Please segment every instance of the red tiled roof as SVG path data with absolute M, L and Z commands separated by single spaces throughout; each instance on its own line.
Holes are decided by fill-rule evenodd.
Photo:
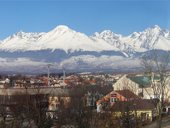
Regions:
M 129 90 L 116 90 L 118 91 L 114 91 L 116 92 L 123 96 L 124 97 L 128 99 L 132 98 L 135 99 L 141 98 Z
M 164 105 L 166 106 L 170 106 L 170 102 L 165 102 Z
M 154 101 L 150 99 L 136 99 L 138 100 L 124 101 L 120 101 L 114 102 L 116 103 L 112 106 L 111 110 L 114 111 L 126 111 L 127 109 L 130 110 L 144 110 L 153 109 L 157 106 L 154 105 Z

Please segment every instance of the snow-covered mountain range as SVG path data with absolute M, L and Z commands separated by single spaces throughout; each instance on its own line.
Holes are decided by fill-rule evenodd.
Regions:
M 35 66 L 46 65 L 47 63 L 51 63 L 55 64 L 55 68 L 59 69 L 63 67 L 74 70 L 80 69 L 84 70 L 91 69 L 118 69 L 122 67 L 130 68 L 139 67 L 139 55 L 150 50 L 155 49 L 161 50 L 165 51 L 170 50 L 170 30 L 166 29 L 162 29 L 156 25 L 150 28 L 145 29 L 143 32 L 135 32 L 127 36 L 115 33 L 110 30 L 105 30 L 101 32 L 96 32 L 91 36 L 87 36 L 86 34 L 78 32 L 64 25 L 61 25 L 48 32 L 37 33 L 33 33 L 19 32 L 10 36 L 5 39 L 0 41 L 0 70 L 9 69 L 13 69 L 12 67 L 23 67 L 23 68 Z M 7 68 L 10 66 L 11 68 Z

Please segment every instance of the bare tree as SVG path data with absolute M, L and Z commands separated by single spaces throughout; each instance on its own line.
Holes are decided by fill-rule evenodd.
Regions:
M 46 114 L 48 106 L 48 95 L 46 94 L 41 93 L 40 88 L 38 86 L 33 88 L 29 88 L 25 87 L 26 88 L 20 88 L 25 91 L 20 92 L 17 92 L 12 95 L 4 95 L 3 97 L 1 96 L 0 104 L 1 110 L 1 117 L 3 117 L 3 119 L 0 124 L 0 127 L 6 128 L 10 127 L 11 128 L 18 128 L 22 127 L 27 128 L 47 128 L 52 126 L 52 120 L 47 117 Z M 12 117 L 10 122 L 6 120 L 7 115 L 12 116 Z M 32 90 L 31 93 L 30 95 L 30 90 Z
M 170 58 L 170 54 L 169 51 L 165 52 L 163 52 L 156 50 L 151 50 L 153 51 L 149 52 L 143 56 L 141 60 L 141 64 L 143 67 L 146 74 L 147 75 L 150 77 L 150 82 L 152 90 L 153 90 L 154 98 L 157 98 L 160 102 L 157 107 L 158 117 L 158 127 L 161 128 L 162 124 L 162 109 L 164 108 L 164 104 L 166 99 L 165 95 L 166 96 L 167 89 L 169 88 L 169 84 L 167 84 L 169 62 Z M 156 75 L 158 80 L 156 82 L 155 79 Z

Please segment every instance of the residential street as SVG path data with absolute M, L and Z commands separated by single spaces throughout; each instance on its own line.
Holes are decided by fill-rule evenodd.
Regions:
M 170 128 L 170 115 L 167 117 L 163 118 L 163 127 L 161 128 Z M 148 126 L 142 127 L 145 128 L 156 128 L 156 124 L 157 125 L 155 121 L 154 123 L 153 123 Z

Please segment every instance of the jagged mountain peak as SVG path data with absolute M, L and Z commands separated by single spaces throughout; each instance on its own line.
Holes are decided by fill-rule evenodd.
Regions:
M 153 35 L 159 35 L 162 30 L 158 25 L 155 25 L 155 26 L 145 29 L 143 33 L 147 33 Z
M 0 50 L 11 51 L 13 51 L 11 52 L 19 50 L 22 51 L 39 50 L 43 50 L 50 49 L 53 51 L 58 49 L 63 50 L 68 53 L 70 50 L 71 52 L 78 51 L 100 51 L 115 50 L 119 50 L 113 46 L 112 46 L 109 44 L 107 42 L 94 40 L 83 33 L 77 32 L 76 31 L 71 29 L 67 26 L 63 25 L 60 25 L 58 26 L 52 30 L 46 33 L 26 33 L 21 31 L 15 34 L 9 38 L 5 39 L 0 45 Z
M 11 36 L 10 36 L 1 42 L 9 42 L 7 41 L 18 40 L 16 39 L 20 40 L 31 41 L 36 41 L 40 39 L 45 33 L 43 32 L 39 33 L 33 32 L 26 32 L 20 31 L 16 33 Z M 15 44 L 15 41 L 14 42 Z
M 59 25 L 57 26 L 52 30 L 50 31 L 68 31 L 73 30 L 68 27 L 69 26 L 63 25 Z
M 105 30 L 99 33 L 100 35 L 107 34 L 111 34 L 109 35 L 115 34 L 110 30 Z
M 110 30 L 104 30 L 101 32 L 95 32 L 93 35 L 93 37 L 102 38 L 103 38 L 103 39 L 112 37 L 113 38 L 118 38 L 122 36 L 123 35 L 117 34 L 115 33 Z
M 134 32 L 128 36 L 131 38 L 135 38 L 134 37 L 140 36 L 141 33 L 139 32 Z
M 22 31 L 22 30 L 16 33 L 9 37 L 8 38 L 8 39 L 17 38 L 28 40 L 32 41 L 36 41 L 40 39 L 45 35 L 48 35 L 48 33 L 53 34 L 55 35 L 56 33 L 56 35 L 60 33 L 60 34 L 63 33 L 70 32 L 74 32 L 74 33 L 76 32 L 68 27 L 69 26 L 63 25 L 58 25 L 57 27 L 50 31 L 46 33 L 44 32 L 39 32 L 41 33 L 35 32 L 26 32 Z
M 158 25 L 154 25 L 154 26 L 147 28 L 143 31 L 139 32 L 133 32 L 133 33 L 128 36 L 130 37 L 137 37 L 143 35 L 149 35 L 147 36 L 154 35 L 158 35 L 163 31 Z
M 65 25 L 59 25 L 57 26 L 53 29 L 47 33 L 48 35 L 48 33 L 53 34 L 57 34 L 55 35 L 61 34 L 62 35 L 67 33 L 67 34 L 71 33 L 69 34 L 77 34 L 75 33 L 79 34 L 77 33 L 82 34 L 84 34 L 79 32 L 78 32 L 71 28 Z
M 10 69 L 13 65 L 23 67 L 28 70 L 29 69 L 24 67 L 29 63 L 35 69 L 34 65 L 37 65 L 36 70 L 42 62 L 43 65 L 50 62 L 60 65 L 60 63 L 63 63 L 65 67 L 72 69 L 81 69 L 85 70 L 89 68 L 90 70 L 94 68 L 98 70 L 103 68 L 110 69 L 128 69 L 130 66 L 133 70 L 138 63 L 139 63 L 138 59 L 143 53 L 149 50 L 155 49 L 164 50 L 170 50 L 170 30 L 166 29 L 166 30 L 160 28 L 158 25 L 148 28 L 141 32 L 135 32 L 128 36 L 124 36 L 115 33 L 110 30 L 105 30 L 101 32 L 97 32 L 92 36 L 89 37 L 85 34 L 76 31 L 64 25 L 60 25 L 50 31 L 45 33 L 29 33 L 21 31 L 11 36 L 0 42 L 0 61 L 4 62 L 0 66 L 5 66 L 0 69 Z
M 161 27 L 158 25 L 154 25 L 154 26 L 150 28 L 157 30 L 161 30 Z
M 165 50 L 170 49 L 170 35 L 170 31 L 168 30 L 161 29 L 158 25 L 155 25 L 151 27 L 144 30 L 145 31 L 138 32 L 134 32 L 128 36 L 121 36 L 123 35 L 113 33 L 111 30 L 105 30 L 99 33 L 96 32 L 94 35 L 95 39 L 96 38 L 102 39 L 110 44 L 115 46 L 121 50 L 121 51 L 130 52 L 142 52 L 147 50 L 156 49 L 160 49 Z M 169 43 L 167 43 L 168 41 Z M 166 47 L 167 46 L 169 47 Z
M 128 53 L 135 51 L 137 52 L 145 50 L 149 50 L 155 48 L 159 48 L 165 50 L 170 49 L 170 31 L 161 29 L 158 25 L 148 28 L 141 32 L 135 32 L 128 36 L 122 36 L 121 34 L 117 34 L 113 32 L 110 30 L 105 30 L 101 32 L 97 32 L 92 36 L 90 36 L 90 37 L 83 33 L 77 32 L 74 30 L 65 25 L 60 25 L 48 32 L 44 33 L 39 33 L 25 32 L 21 31 L 7 38 L 0 43 L 0 50 L 9 50 L 14 51 L 21 50 L 25 51 L 29 50 L 33 50 L 52 49 L 52 50 L 59 49 L 65 50 L 66 52 L 71 50 L 72 51 L 77 51 L 81 50 L 88 51 L 100 51 L 119 50 Z M 165 46 L 168 45 L 168 47 Z
M 54 29 L 61 29 L 59 30 L 64 29 L 65 30 L 70 29 L 68 26 L 64 25 L 59 25 Z
M 47 32 L 43 38 L 45 38 L 49 39 L 49 37 L 52 38 L 58 38 L 69 35 L 70 36 L 75 36 L 73 35 L 77 34 L 75 35 L 82 34 L 82 33 L 77 32 L 74 30 L 65 25 L 58 25 L 58 26 L 51 30 L 52 31 Z
M 14 34 L 14 35 L 18 36 L 29 35 L 33 34 L 31 35 L 36 34 L 40 34 L 36 32 L 25 32 L 21 30 L 21 31 L 18 32 Z
M 169 31 L 167 30 L 166 32 L 165 30 L 160 28 L 158 25 L 154 25 L 153 27 L 148 28 L 141 32 L 136 33 L 132 33 L 129 37 L 131 42 L 132 42 L 132 44 L 137 50 L 140 49 L 150 50 L 155 49 L 167 50 L 170 49 L 170 40 L 168 39 L 169 35 Z

